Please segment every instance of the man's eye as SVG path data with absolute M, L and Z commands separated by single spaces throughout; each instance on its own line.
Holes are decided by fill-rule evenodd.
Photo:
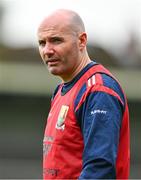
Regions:
M 62 41 L 62 39 L 57 37 L 55 37 L 51 39 L 51 42 L 56 43 L 61 43 Z
M 45 41 L 41 40 L 39 40 L 39 45 L 41 46 L 43 46 L 47 43 Z

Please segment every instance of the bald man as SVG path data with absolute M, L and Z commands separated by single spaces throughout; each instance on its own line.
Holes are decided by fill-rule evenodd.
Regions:
M 87 33 L 86 35 L 84 24 L 81 18 L 76 12 L 65 9 L 59 9 L 54 12 L 43 20 L 40 25 L 37 33 L 39 45 L 39 51 L 42 59 L 51 74 L 58 76 L 62 79 L 62 83 L 57 86 L 52 97 L 51 106 L 47 120 L 47 124 L 45 129 L 43 145 L 43 178 L 46 179 L 127 179 L 129 176 L 129 162 L 130 158 L 129 139 L 129 117 L 127 101 L 123 91 L 114 76 L 103 66 L 90 58 L 87 51 Z

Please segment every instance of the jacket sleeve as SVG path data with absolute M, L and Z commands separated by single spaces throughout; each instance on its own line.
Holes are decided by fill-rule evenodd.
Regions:
M 79 179 L 116 179 L 116 159 L 117 155 L 119 138 L 121 123 L 122 118 L 123 106 L 117 97 L 111 95 L 107 93 L 99 91 L 95 91 L 97 92 L 92 92 L 87 96 L 85 100 L 77 111 L 76 116 L 82 132 L 84 141 L 83 162 L 83 167 Z

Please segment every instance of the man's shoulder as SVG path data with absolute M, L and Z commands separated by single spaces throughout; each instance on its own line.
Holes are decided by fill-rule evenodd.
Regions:
M 118 96 L 122 103 L 125 104 L 125 99 L 123 91 L 118 81 L 114 78 L 108 74 L 104 73 L 97 72 L 87 79 L 83 84 L 77 95 L 75 102 L 75 108 L 84 96 L 86 100 L 92 93 L 94 98 L 96 93 L 105 93 L 111 95 L 116 95 L 117 98 Z

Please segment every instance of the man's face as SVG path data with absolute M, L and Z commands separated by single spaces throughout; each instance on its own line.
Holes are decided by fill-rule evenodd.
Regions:
M 57 75 L 64 79 L 67 78 L 72 75 L 74 70 L 78 67 L 80 62 L 79 57 L 80 50 L 79 45 L 79 39 L 78 35 L 68 28 L 58 24 L 59 25 L 54 26 L 50 26 L 46 24 L 46 25 L 41 26 L 38 31 L 39 51 L 42 58 L 44 62 L 47 66 L 50 73 Z

